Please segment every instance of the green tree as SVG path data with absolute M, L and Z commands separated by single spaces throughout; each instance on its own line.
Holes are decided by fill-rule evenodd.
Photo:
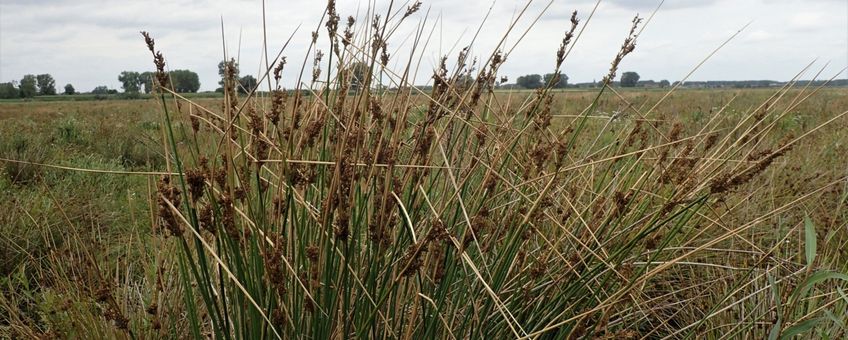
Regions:
M 367 76 L 369 72 L 369 65 L 364 62 L 354 62 L 351 66 L 351 73 L 352 73 L 350 81 L 351 83 L 350 90 L 355 91 L 359 91 L 360 87 L 364 85 L 367 80 Z
M 20 93 L 13 82 L 7 82 L 5 83 L 0 83 L 0 99 L 9 99 L 20 98 Z
M 36 76 L 36 81 L 39 95 L 56 95 L 55 81 L 50 74 L 40 74 Z
M 635 72 L 624 72 L 621 77 L 621 87 L 635 87 L 638 82 L 640 78 L 639 74 Z
M 143 86 L 144 90 L 144 93 L 148 93 L 152 92 L 153 88 L 153 84 L 155 76 L 152 72 L 144 72 L 140 73 L 140 81 Z
M 142 81 L 140 73 L 131 71 L 124 71 L 118 76 L 118 80 L 122 83 L 122 87 L 125 93 L 132 94 L 136 94 L 139 92 Z
M 254 89 L 255 88 L 257 84 L 257 80 L 251 75 L 247 75 L 239 79 L 240 86 L 238 91 L 242 93 L 246 93 Z
M 20 92 L 20 96 L 24 98 L 29 98 L 34 97 L 37 93 L 37 80 L 35 75 L 28 74 L 23 77 L 20 82 L 19 88 Z
M 228 66 L 233 69 L 233 75 L 235 79 L 239 80 L 239 65 L 235 60 L 231 58 L 229 62 L 223 61 L 219 62 L 218 67 L 218 72 L 221 79 L 218 84 L 223 87 L 224 85 L 224 80 Z
M 555 88 L 567 88 L 568 76 L 563 73 L 559 73 L 559 77 L 556 79 L 556 83 L 551 87 Z M 544 83 L 545 85 L 550 84 L 555 76 L 555 74 L 554 73 L 544 74 Z
M 670 82 L 667 80 L 661 80 L 659 83 L 659 87 L 663 88 L 668 87 L 670 86 Z
M 531 74 L 529 75 L 521 76 L 516 79 L 516 84 L 524 88 L 529 89 L 537 89 L 543 86 L 542 80 L 542 76 L 538 74 Z
M 102 86 L 102 85 L 94 88 L 91 92 L 93 94 L 108 94 L 109 92 L 109 90 L 107 86 Z
M 110 88 L 109 90 L 107 86 L 102 86 L 102 85 L 94 88 L 90 93 L 94 94 L 94 98 L 98 100 L 106 99 L 108 94 L 110 94 Z
M 72 84 L 66 84 L 64 88 L 64 94 L 67 95 L 73 95 L 76 93 L 75 89 Z
M 197 73 L 193 72 L 189 70 L 175 70 L 170 73 L 170 78 L 173 83 L 175 91 L 179 93 L 194 93 L 198 91 L 200 87 L 200 82 Z M 145 82 L 145 92 L 148 92 L 147 88 L 147 84 Z
M 466 89 L 469 88 L 474 85 L 475 81 L 475 80 L 471 75 L 467 74 L 460 74 L 462 75 L 458 75 L 457 79 L 455 81 L 455 85 L 459 87 L 458 88 L 462 89 Z

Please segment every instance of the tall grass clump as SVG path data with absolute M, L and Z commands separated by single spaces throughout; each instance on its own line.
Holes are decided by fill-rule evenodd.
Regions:
M 363 17 L 343 19 L 330 0 L 291 89 L 284 88 L 285 48 L 263 68 L 257 88 L 238 90 L 234 61 L 225 66 L 223 104 L 208 108 L 171 90 L 164 57 L 150 34 L 142 32 L 154 60 L 166 166 L 149 193 L 154 224 L 147 245 L 146 265 L 135 274 L 93 275 L 89 303 L 97 308 L 68 307 L 104 329 L 77 327 L 80 333 L 122 337 L 265 338 L 427 338 L 769 338 L 843 334 L 848 297 L 843 293 L 845 264 L 816 245 L 844 238 L 840 233 L 821 230 L 805 213 L 812 199 L 840 201 L 828 215 L 843 227 L 844 174 L 818 187 L 779 196 L 762 191 L 765 176 L 793 176 L 781 162 L 804 145 L 806 138 L 846 115 L 841 112 L 792 136 L 777 128 L 796 108 L 820 90 L 803 84 L 777 89 L 763 102 L 735 115 L 719 107 L 695 123 L 663 109 L 663 102 L 676 88 L 649 107 L 634 105 L 612 85 L 620 62 L 634 51 L 643 20 L 636 17 L 598 92 L 576 116 L 558 112 L 569 95 L 554 93 L 555 80 L 531 93 L 498 91 L 499 68 L 508 61 L 510 46 L 500 44 L 488 55 L 473 57 L 471 45 L 439 61 L 426 88 L 415 86 L 415 74 L 429 45 L 428 18 L 419 14 L 420 2 L 379 12 L 372 6 Z M 584 29 L 575 11 L 558 46 L 550 48 L 553 74 L 567 67 L 568 55 Z M 401 26 L 416 26 L 408 56 L 389 53 Z M 603 116 L 597 106 L 603 101 L 622 102 L 623 111 Z M 81 266 L 97 268 L 96 261 L 79 249 Z M 518 35 L 510 21 L 507 36 Z
M 463 48 L 455 58 L 444 57 L 433 72 L 431 89 L 425 91 L 413 85 L 417 54 L 427 48 L 426 18 L 420 20 L 409 56 L 390 55 L 388 47 L 399 26 L 410 22 L 420 3 L 343 21 L 329 0 L 321 29 L 312 33 L 311 59 L 303 62 L 295 91 L 283 90 L 280 78 L 287 59 L 281 56 L 260 75 L 269 92 L 253 88 L 240 95 L 232 61 L 227 67 L 223 110 L 202 108 L 170 91 L 163 57 L 148 34 L 143 33 L 156 65 L 172 176 L 161 177 L 156 196 L 158 229 L 179 247 L 176 260 L 190 335 L 223 338 L 347 338 L 662 337 L 734 334 L 762 337 L 802 333 L 818 323 L 840 325 L 846 302 L 835 290 L 819 287 L 847 277 L 815 262 L 816 226 L 799 218 L 792 229 L 804 230 L 805 262 L 783 255 L 778 239 L 748 237 L 748 232 L 773 215 L 799 205 L 796 200 L 727 224 L 723 215 L 751 198 L 742 189 L 792 149 L 803 136 L 768 140 L 776 121 L 816 90 L 812 88 L 790 99 L 785 87 L 737 121 L 724 121 L 720 112 L 695 127 L 668 116 L 650 119 L 656 110 L 631 109 L 600 124 L 587 118 L 609 87 L 605 86 L 582 114 L 570 120 L 554 121 L 552 84 L 527 95 L 494 92 L 499 67 L 509 58 L 504 45 L 479 60 Z M 551 52 L 553 73 L 559 74 L 581 25 L 575 13 L 558 49 Z M 634 50 L 641 22 L 637 17 L 603 81 L 608 85 L 615 77 L 619 63 Z M 179 134 L 197 142 L 187 150 L 180 150 L 174 142 Z M 736 249 L 754 250 L 754 257 L 731 256 Z M 611 129 L 623 119 L 627 128 Z

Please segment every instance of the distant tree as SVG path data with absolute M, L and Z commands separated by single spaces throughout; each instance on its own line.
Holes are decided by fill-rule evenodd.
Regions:
M 56 95 L 55 81 L 50 74 L 40 74 L 36 76 L 37 87 L 39 95 Z
M 568 76 L 563 73 L 559 73 L 559 78 L 558 76 L 556 83 L 551 87 L 556 88 L 566 88 L 567 86 Z M 554 73 L 544 74 L 544 85 L 550 84 L 553 79 L 555 75 Z
M 152 92 L 153 88 L 154 74 L 151 72 L 143 72 L 139 74 L 140 80 L 140 82 L 143 86 L 144 93 L 148 93 Z
M 95 95 L 94 96 L 95 99 L 100 100 L 106 99 L 108 94 L 110 93 L 110 88 L 109 90 L 107 86 L 97 86 L 90 92 Z
M 73 95 L 76 93 L 75 89 L 72 84 L 66 84 L 64 88 L 64 94 L 67 95 Z
M 139 92 L 142 81 L 140 73 L 132 71 L 122 71 L 118 77 L 118 80 L 122 83 L 122 87 L 125 93 L 130 94 L 136 94 Z
M 240 86 L 238 90 L 242 93 L 246 93 L 252 90 L 257 84 L 257 80 L 251 75 L 247 75 L 239 79 Z
M 175 70 L 170 72 L 170 78 L 173 83 L 175 91 L 179 93 L 194 93 L 198 91 L 200 87 L 200 82 L 197 73 L 193 72 L 189 70 Z M 145 82 L 145 92 L 147 92 L 146 86 Z
M 36 76 L 30 74 L 26 75 L 21 79 L 19 87 L 20 92 L 20 96 L 24 98 L 29 98 L 34 97 L 37 93 L 37 83 Z
M 670 86 L 670 82 L 667 80 L 661 80 L 659 83 L 659 87 L 663 88 L 668 87 Z
M 238 80 L 239 79 L 239 65 L 235 60 L 231 58 L 230 61 L 223 61 L 219 62 L 218 67 L 218 73 L 221 79 L 218 84 L 224 88 L 224 79 L 226 75 L 228 68 L 232 69 L 233 73 L 233 77 Z
M 107 86 L 102 86 L 102 85 L 94 88 L 91 92 L 93 94 L 102 94 L 104 95 L 109 93 L 109 90 Z
M 4 83 L 0 83 L 0 99 L 9 99 L 20 98 L 20 93 L 18 89 L 13 82 L 8 82 Z
M 475 81 L 475 80 L 471 75 L 467 74 L 462 74 L 457 77 L 457 78 L 455 82 L 455 85 L 459 87 L 461 89 L 467 89 L 474 85 Z
M 528 75 L 517 77 L 516 84 L 524 88 L 529 89 L 535 89 L 543 87 L 542 78 L 539 74 L 532 74 Z
M 365 84 L 370 68 L 368 64 L 364 62 L 355 62 L 349 67 L 351 68 L 352 76 L 350 80 L 351 83 L 350 90 L 357 91 Z
M 635 87 L 638 82 L 640 78 L 639 74 L 635 72 L 624 72 L 621 77 L 621 87 Z

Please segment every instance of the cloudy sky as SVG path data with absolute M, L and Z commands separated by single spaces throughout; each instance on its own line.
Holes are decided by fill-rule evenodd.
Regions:
M 138 31 L 150 31 L 167 58 L 169 69 L 190 69 L 200 74 L 202 91 L 217 88 L 217 63 L 223 56 L 221 18 L 229 56 L 239 57 L 243 74 L 258 74 L 262 53 L 262 0 L 0 0 L 0 82 L 18 80 L 25 74 L 51 73 L 60 87 L 71 82 L 78 90 L 89 91 L 100 84 L 119 89 L 118 74 L 124 70 L 146 71 L 152 68 L 151 58 Z M 751 23 L 743 32 L 692 76 L 692 80 L 788 79 L 814 59 L 819 67 L 831 62 L 824 74 L 830 77 L 848 64 L 848 0 L 667 0 L 640 37 L 635 52 L 624 60 L 621 71 L 636 71 L 645 79 L 680 79 L 713 50 L 740 28 Z M 447 53 L 454 59 L 459 48 L 468 45 L 483 22 L 482 29 L 471 50 L 475 55 L 488 56 L 527 0 L 424 0 L 422 10 L 409 19 L 388 43 L 394 62 L 400 62 L 411 44 L 409 34 L 426 18 L 426 32 L 433 32 L 428 47 L 420 54 L 421 62 L 416 83 L 425 83 L 440 55 Z M 506 40 L 506 50 L 518 43 L 500 72 L 512 80 L 523 74 L 549 72 L 554 65 L 555 53 L 571 12 L 576 9 L 584 24 L 596 0 L 554 0 L 527 34 L 519 41 L 526 28 L 546 7 L 550 0 L 533 1 Z M 565 71 L 574 83 L 601 79 L 628 30 L 633 15 L 648 16 L 660 0 L 603 0 L 565 64 Z M 292 86 L 299 66 L 326 4 L 319 0 L 266 0 L 267 30 L 270 54 L 274 54 L 298 26 L 302 25 L 285 52 L 290 65 L 284 75 L 286 86 Z M 370 0 L 337 0 L 341 16 L 356 15 L 362 22 Z M 389 1 L 378 1 L 377 9 L 384 12 Z M 326 30 L 321 26 L 322 44 L 326 50 Z M 482 21 L 491 8 L 487 22 Z

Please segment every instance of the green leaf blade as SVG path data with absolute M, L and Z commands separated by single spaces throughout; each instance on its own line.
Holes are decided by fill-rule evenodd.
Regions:
M 815 259 L 817 246 L 815 227 L 808 214 L 805 217 L 805 247 L 806 259 L 808 267 L 812 268 Z

